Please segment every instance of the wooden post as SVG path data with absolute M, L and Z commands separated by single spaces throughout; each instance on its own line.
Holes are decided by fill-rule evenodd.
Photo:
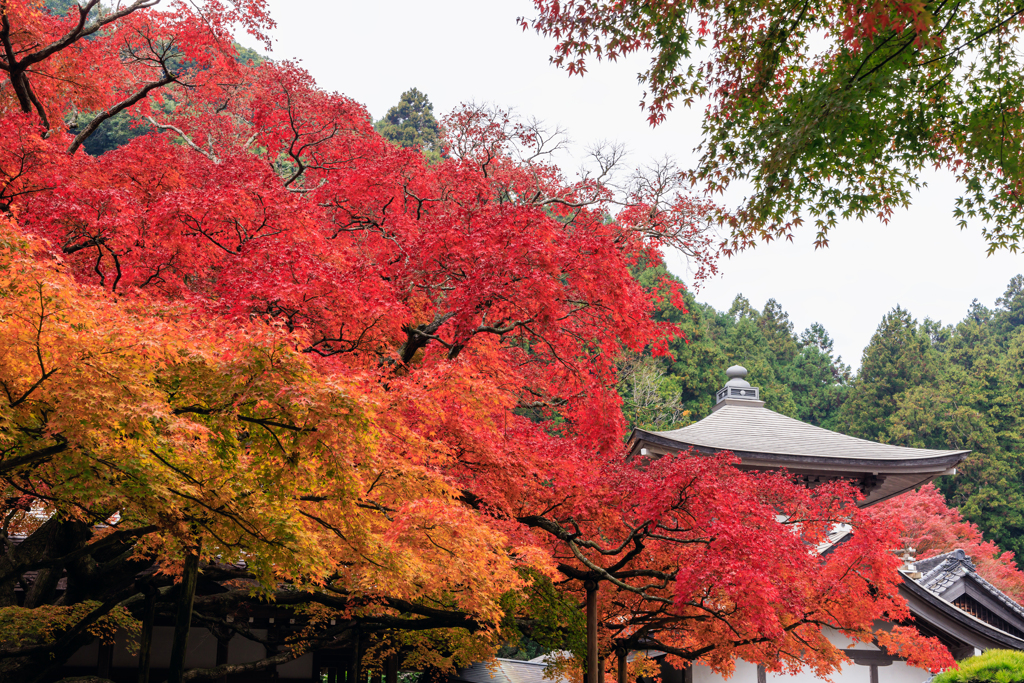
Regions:
M 97 667 L 97 676 L 101 678 L 109 678 L 111 674 L 112 663 L 114 647 L 114 643 L 105 643 L 101 641 L 99 645 Z
M 617 654 L 617 683 L 628 683 L 628 651 L 624 648 L 618 648 L 616 652 Z
M 184 664 L 191 621 L 194 597 L 197 582 L 200 551 L 198 545 L 185 557 L 182 580 L 180 586 L 168 677 L 168 683 L 183 683 L 183 677 L 185 670 Z
M 598 667 L 598 679 L 599 683 L 605 683 L 605 665 L 606 663 L 604 658 L 599 658 Z
M 385 679 L 385 683 L 398 683 L 398 674 L 399 658 L 397 654 L 393 654 L 386 659 Z
M 361 638 L 359 633 L 357 632 L 355 637 L 354 658 L 351 673 L 352 676 L 351 683 L 361 683 L 361 676 L 362 672 L 361 665 L 361 659 L 362 655 L 361 646 Z
M 597 631 L 598 615 L 597 600 L 598 582 L 589 580 L 584 583 L 586 590 L 587 653 L 587 683 L 599 683 L 598 674 L 599 670 L 598 655 L 598 640 Z
M 221 666 L 228 663 L 229 646 L 231 635 L 217 632 L 217 639 L 215 661 L 215 666 Z M 218 679 L 218 683 L 227 683 L 228 677 L 226 673 Z
M 155 618 L 157 589 L 147 582 L 143 587 L 145 595 L 139 656 L 138 683 L 149 683 L 150 663 L 154 622 Z

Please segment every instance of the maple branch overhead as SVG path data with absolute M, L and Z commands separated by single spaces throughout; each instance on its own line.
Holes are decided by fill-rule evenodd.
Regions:
M 81 146 L 99 127 L 105 121 L 125 110 L 142 100 L 151 92 L 156 89 L 177 81 L 177 76 L 166 73 L 161 79 L 146 84 L 130 97 L 96 115 L 76 136 L 67 150 L 68 154 L 74 154 Z M 151 121 L 150 117 L 146 118 Z

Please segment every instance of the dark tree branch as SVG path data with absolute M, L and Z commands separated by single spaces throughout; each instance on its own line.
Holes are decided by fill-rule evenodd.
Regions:
M 100 113 L 91 120 L 76 136 L 67 150 L 69 154 L 73 155 L 85 141 L 89 137 L 94 133 L 103 122 L 132 106 L 143 99 L 152 91 L 176 81 L 175 76 L 165 71 L 164 76 L 159 80 L 148 83 L 130 97 Z

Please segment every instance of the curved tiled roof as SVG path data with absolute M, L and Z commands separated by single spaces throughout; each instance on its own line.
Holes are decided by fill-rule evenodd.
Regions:
M 963 578 L 968 576 L 995 600 L 1020 619 L 1024 621 L 1024 608 L 977 573 L 975 565 L 961 548 L 942 554 L 915 562 L 916 568 L 923 573 L 918 583 L 939 597 Z
M 968 450 L 938 450 L 902 447 L 860 439 L 817 427 L 780 414 L 761 406 L 760 402 L 749 402 L 755 405 L 736 405 L 740 401 L 730 402 L 699 422 L 680 429 L 662 432 L 644 432 L 637 430 L 638 435 L 648 434 L 681 444 L 710 449 L 783 456 L 796 456 L 881 461 L 905 461 L 968 455 Z

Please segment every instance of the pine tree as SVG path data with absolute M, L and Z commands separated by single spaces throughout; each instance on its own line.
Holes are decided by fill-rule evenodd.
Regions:
M 840 417 L 840 431 L 863 438 L 886 441 L 889 417 L 895 412 L 899 395 L 906 390 L 935 382 L 934 363 L 936 359 L 928 335 L 920 330 L 918 323 L 908 311 L 898 306 L 884 317 L 863 354 L 860 371 L 852 385 L 849 396 L 842 409 Z
M 391 108 L 384 117 L 375 124 L 376 131 L 397 146 L 406 148 L 417 147 L 431 160 L 439 160 L 441 155 L 440 130 L 433 113 L 433 106 L 425 94 L 415 88 L 411 88 L 402 94 L 397 105 Z
M 815 323 L 801 334 L 798 346 L 799 350 L 793 361 L 788 377 L 790 387 L 797 406 L 797 419 L 821 427 L 834 430 L 838 429 L 838 415 L 847 395 L 851 378 L 851 368 L 833 354 L 834 342 L 821 324 Z

